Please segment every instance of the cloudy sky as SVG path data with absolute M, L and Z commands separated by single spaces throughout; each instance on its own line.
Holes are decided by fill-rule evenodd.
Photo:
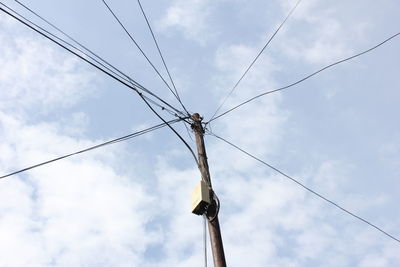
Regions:
M 179 139 L 166 127 L 140 137 L 92 151 L 0 180 L 0 266 L 203 266 L 203 219 L 190 213 L 190 192 L 201 178 L 191 155 Z M 398 84 L 400 37 L 367 54 L 329 69 L 290 89 L 265 96 L 212 122 L 210 130 L 276 167 L 328 198 L 399 238 L 400 128 L 398 121 L 400 92 Z M 1 175 L 155 125 L 161 122 L 133 92 L 1 12 L 0 17 L 0 169 Z M 214 188 L 222 203 L 220 219 L 228 266 L 400 266 L 400 244 L 382 233 L 313 195 L 286 178 L 212 136 L 205 136 Z M 207 121 L 284 18 L 296 1 L 224 0 L 143 0 L 143 4 L 183 102 L 190 112 L 199 112 Z M 328 1 L 303 0 L 296 10 L 220 111 L 225 110 L 257 94 L 292 83 L 329 64 L 367 49 L 400 31 L 399 0 L 346 0 Z M 153 92 L 180 109 L 179 104 L 100 1 L 27 1 L 23 2 Z M 110 5 L 161 73 L 167 76 L 136 1 L 109 0 Z M 11 0 L 2 1 L 25 16 L 51 29 Z M 193 133 L 189 135 L 182 123 L 174 126 L 193 148 Z M 167 113 L 157 109 L 167 119 L 174 118 Z

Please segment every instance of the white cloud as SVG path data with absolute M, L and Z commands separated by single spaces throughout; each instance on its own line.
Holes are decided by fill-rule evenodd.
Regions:
M 58 266 L 78 266 L 102 264 L 120 266 L 127 262 L 138 262 L 147 245 L 158 238 L 150 231 L 146 231 L 146 223 L 150 220 L 151 210 L 146 207 L 154 205 L 153 199 L 145 193 L 145 189 L 134 180 L 119 174 L 115 171 L 109 158 L 117 156 L 122 147 L 117 150 L 110 148 L 85 154 L 84 158 L 65 160 L 31 171 L 26 174 L 11 177 L 1 180 L 0 209 L 3 215 L 0 219 L 2 230 L 0 244 L 4 253 L 0 260 L 0 266 L 44 266 L 54 264 Z M 0 136 L 4 144 L 0 154 L 6 152 L 0 168 L 2 174 L 69 152 L 97 143 L 102 141 L 76 140 L 60 133 L 61 126 L 55 124 L 26 125 L 25 121 L 18 121 L 3 114 L 0 119 L 3 130 Z
M 221 217 L 227 257 L 229 266 L 241 266 L 245 265 L 258 266 L 351 266 L 362 261 L 364 254 L 368 254 L 385 244 L 394 244 L 368 226 L 357 221 L 328 203 L 281 176 L 274 176 L 269 169 L 226 145 L 213 142 L 209 153 L 216 191 L 222 201 Z M 287 121 L 291 119 L 290 111 L 283 108 L 281 104 L 282 96 L 277 94 L 267 96 L 237 110 L 213 123 L 212 128 L 216 133 L 274 165 L 274 161 L 269 160 L 269 156 L 278 154 L 286 132 Z M 333 159 L 319 162 L 309 162 L 309 167 L 315 170 L 305 176 L 301 174 L 293 176 L 334 201 L 361 215 L 372 208 L 382 207 L 387 200 L 381 196 L 367 198 L 356 194 L 347 195 L 343 189 L 348 187 L 352 180 L 353 164 Z M 297 16 L 296 20 L 302 20 L 320 26 L 309 35 L 312 46 L 307 48 L 302 41 L 288 38 L 297 46 L 291 55 L 316 64 L 328 62 L 349 52 L 350 43 L 345 37 L 335 42 L 336 34 L 345 31 L 341 22 L 323 15 L 307 14 Z M 238 79 L 258 51 L 254 48 L 240 44 L 228 46 L 221 46 L 215 56 L 215 66 L 220 72 L 215 80 L 218 85 L 215 94 L 222 100 L 230 87 L 229 83 Z M 248 74 L 228 101 L 225 107 L 233 106 L 261 92 L 276 88 L 276 72 L 282 68 L 271 56 L 263 55 Z M 369 238 L 369 246 L 355 246 L 353 241 L 366 234 Z M 394 255 L 390 255 L 388 247 L 385 251 L 387 266 L 394 266 L 398 260 Z M 394 231 L 393 225 L 381 224 L 386 229 Z M 384 219 L 374 221 L 380 224 Z M 330 53 L 326 53 L 329 46 Z
M 288 58 L 302 60 L 314 64 L 327 64 L 351 55 L 358 42 L 363 39 L 368 28 L 368 24 L 366 20 L 353 21 L 346 20 L 340 16 L 341 8 L 346 8 L 343 3 L 333 6 L 323 4 L 316 1 L 302 1 L 284 27 L 281 32 L 282 37 L 279 46 Z M 281 1 L 285 13 L 294 6 L 296 1 L 286 1 Z M 297 24 L 303 25 L 301 27 L 293 27 Z M 353 25 L 348 28 L 348 24 Z
M 64 118 L 60 121 L 63 126 L 62 132 L 66 133 L 67 135 L 74 136 L 82 136 L 86 131 L 89 124 L 90 120 L 89 116 L 86 113 L 82 112 L 74 112 L 69 116 L 65 118 Z
M 49 45 L 48 41 L 35 39 L 32 37 L 24 35 L 18 35 L 14 38 L 10 38 L 10 34 L 1 30 L 0 35 L 2 54 L 0 58 L 0 64 L 6 67 L 0 68 L 0 85 L 2 89 L 0 92 L 0 103 L 3 110 L 19 110 L 21 106 L 25 109 L 29 107 L 35 110 L 35 112 L 46 112 L 55 107 L 64 107 L 75 104 L 85 96 L 92 95 L 95 91 L 93 84 L 89 84 L 93 79 L 95 75 L 84 68 L 84 66 L 78 59 L 71 57 Z M 1 23 L 5 20 L 2 16 Z
M 159 238 L 154 233 L 146 228 L 152 213 L 148 206 L 154 205 L 153 198 L 146 193 L 146 188 L 135 180 L 135 174 L 131 177 L 119 173 L 115 165 L 116 160 L 123 151 L 123 146 L 119 145 L 87 153 L 82 158 L 77 157 L 61 161 L 21 174 L 0 180 L 0 247 L 2 251 L 0 266 L 88 266 L 98 265 L 125 266 L 127 262 L 138 265 L 147 245 Z M 77 133 L 81 133 L 78 128 L 87 123 L 87 115 L 81 112 L 71 116 L 77 127 L 70 125 L 67 131 L 63 121 L 49 122 L 39 122 L 31 121 L 32 111 L 46 113 L 76 104 L 93 91 L 94 74 L 83 68 L 77 60 L 57 51 L 45 42 L 25 35 L 15 30 L 15 40 L 0 31 L 1 51 L 0 63 L 4 66 L 0 72 L 0 77 L 2 89 L 0 95 L 0 138 L 2 142 L 0 149 L 0 173 L 5 174 L 21 168 L 99 143 L 105 140 L 91 140 L 81 135 L 79 139 L 72 137 Z
M 183 32 L 184 36 L 189 39 L 204 43 L 209 36 L 209 28 L 207 24 L 207 19 L 210 13 L 211 7 L 212 9 L 213 2 L 208 0 L 197 0 L 191 1 L 179 0 L 175 0 L 171 6 L 167 9 L 166 14 L 158 23 L 160 29 L 164 30 L 172 29 L 176 29 Z
M 282 125 L 287 117 L 287 113 L 279 109 L 280 99 L 280 94 L 278 93 L 255 101 L 251 104 L 238 109 L 218 120 L 215 124 L 215 129 L 217 134 L 219 133 L 228 138 L 235 136 L 235 141 L 238 145 L 253 149 L 253 151 L 261 155 L 271 153 L 274 148 L 279 141 L 282 133 Z M 215 78 L 217 86 L 216 94 L 220 96 L 222 101 L 230 91 L 234 84 L 241 76 L 258 52 L 255 48 L 242 45 L 234 45 L 227 47 L 220 47 L 216 54 L 215 65 L 219 72 Z M 259 60 L 248 73 L 225 103 L 219 114 L 226 110 L 259 93 L 276 87 L 276 83 L 272 75 L 279 69 L 278 65 L 273 62 L 272 58 L 264 55 Z M 259 146 L 260 139 L 265 146 Z M 238 135 L 239 132 L 247 134 Z M 268 131 L 264 130 L 268 127 Z
M 400 147 L 399 142 L 397 142 L 398 138 L 397 137 L 394 141 L 385 143 L 382 145 L 378 152 L 379 154 L 379 159 L 387 168 L 391 170 L 398 175 L 400 174 L 400 169 L 399 165 L 400 161 Z
M 136 153 L 129 152 L 120 144 L 91 152 L 0 181 L 0 249 L 3 253 L 0 259 L 0 266 L 194 266 L 202 263 L 202 218 L 189 214 L 190 191 L 200 179 L 198 170 L 190 165 L 180 169 L 175 166 L 182 157 L 181 146 L 166 153 L 158 153 L 156 162 L 149 163 L 149 177 L 135 170 L 140 169 L 135 159 Z M 208 152 L 215 190 L 222 202 L 220 216 L 228 266 L 398 266 L 400 262 L 396 244 L 368 226 L 352 218 L 245 155 L 207 136 Z M 11 87 L 0 96 L 5 105 L 0 105 L 0 172 L 3 174 L 27 165 L 104 141 L 89 138 L 76 128 L 86 127 L 89 119 L 85 113 L 79 111 L 71 116 L 75 124 L 66 129 L 65 122 L 31 121 L 29 111 L 38 108 L 46 111 L 79 103 L 86 95 L 80 89 L 91 84 L 96 76 L 81 69 L 77 61 L 59 54 L 56 50 L 45 48 L 46 60 L 34 57 L 41 46 L 46 47 L 45 42 L 19 36 L 15 51 L 12 41 L 3 41 L 6 53 L 0 55 L 0 61 L 8 63 L 10 68 L 1 70 L 1 82 Z M 215 132 L 273 164 L 281 164 L 275 157 L 282 154 L 282 146 L 292 111 L 282 106 L 283 95 L 275 94 L 261 99 L 218 120 L 212 125 Z M 294 164 L 290 174 L 319 191 L 329 194 L 334 200 L 363 214 L 369 207 L 383 208 L 387 199 L 374 196 L 362 197 L 357 194 L 347 194 L 340 189 L 349 187 L 353 165 L 331 157 L 327 160 L 307 160 L 308 173 Z M 239 42 L 233 45 L 222 45 L 215 55 L 215 95 L 222 99 L 233 81 L 237 80 L 258 51 L 256 47 L 246 46 Z M 263 55 L 227 103 L 226 108 L 256 94 L 277 87 L 276 75 L 283 68 L 272 56 Z M 190 35 L 189 28 L 194 25 L 196 34 L 205 31 L 206 17 L 198 18 L 208 2 L 191 2 L 175 1 L 168 11 L 164 22 L 166 29 L 175 27 Z M 321 52 L 331 45 L 337 56 L 348 50 L 347 41 L 331 43 L 335 33 L 343 30 L 343 25 L 330 19 L 309 36 L 318 36 L 313 47 L 321 46 L 317 54 L 305 53 L 303 58 L 314 64 L 330 59 Z M 395 163 L 397 150 L 392 143 L 382 150 L 382 160 Z M 390 232 L 395 232 L 399 220 L 371 217 Z M 30 95 L 27 85 L 33 85 L 39 93 Z M 121 165 L 128 163 L 133 168 L 121 172 Z M 19 109 L 12 106 L 10 99 L 19 103 Z M 301 42 L 299 52 L 308 52 Z M 306 15 L 298 16 L 296 20 L 305 20 Z M 330 34 L 324 35 L 321 29 L 330 30 Z M 319 18 L 306 23 L 320 23 Z M 36 76 L 29 74 L 32 69 Z

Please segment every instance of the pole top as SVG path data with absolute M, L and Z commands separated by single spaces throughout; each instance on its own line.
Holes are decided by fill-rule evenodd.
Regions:
M 198 113 L 194 113 L 191 117 L 192 117 L 194 121 L 199 122 L 201 122 L 203 120 L 203 116 L 202 118 Z

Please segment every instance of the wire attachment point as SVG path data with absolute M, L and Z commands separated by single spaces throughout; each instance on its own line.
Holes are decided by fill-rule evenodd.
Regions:
M 220 207 L 220 203 L 219 199 L 215 193 L 212 189 L 213 188 L 209 188 L 210 190 L 210 199 L 212 199 L 212 203 L 206 207 L 205 214 L 206 218 L 211 222 L 213 222 L 218 215 L 219 213 Z

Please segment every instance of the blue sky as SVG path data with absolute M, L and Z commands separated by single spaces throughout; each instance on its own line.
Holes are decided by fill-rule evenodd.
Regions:
M 0 266 L 203 266 L 202 219 L 190 213 L 190 193 L 201 177 L 190 154 L 177 137 L 166 127 L 140 137 L 83 154 L 5 179 L 0 180 Z M 301 181 L 323 195 L 399 238 L 400 130 L 398 121 L 400 92 L 398 84 L 400 39 L 396 38 L 370 53 L 336 66 L 290 89 L 263 97 L 214 121 L 211 128 L 214 132 Z M 136 94 L 17 22 L 0 14 L 0 173 L 3 174 L 160 123 Z M 399 244 L 374 229 L 321 200 L 287 179 L 211 136 L 205 136 L 214 188 L 222 203 L 220 219 L 228 266 L 396 266 L 400 265 Z M 185 106 L 209 119 L 235 83 L 295 3 L 291 0 L 261 1 L 244 1 L 175 0 L 171 1 L 142 1 Z M 225 110 L 257 94 L 289 84 L 331 63 L 370 48 L 399 31 L 398 0 L 321 1 L 303 0 L 297 9 L 224 106 Z M 73 1 L 23 1 L 29 6 L 152 91 L 179 108 L 178 103 L 111 16 L 101 1 Z M 136 1 L 113 1 L 109 3 L 163 75 L 167 77 Z M 176 128 L 193 148 L 195 144 L 181 123 Z M 2 1 L 30 18 L 35 18 L 13 1 Z M 159 110 L 168 120 L 173 118 Z

